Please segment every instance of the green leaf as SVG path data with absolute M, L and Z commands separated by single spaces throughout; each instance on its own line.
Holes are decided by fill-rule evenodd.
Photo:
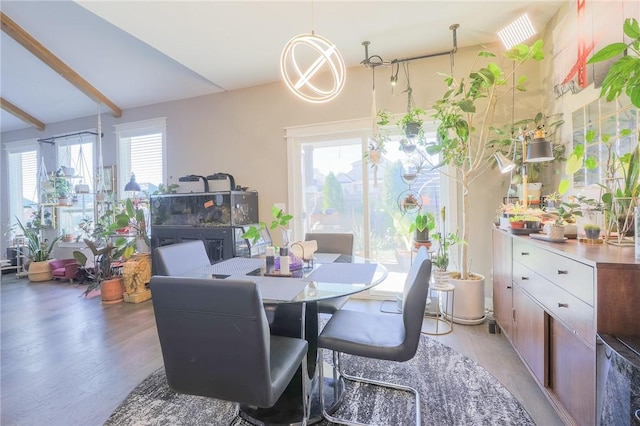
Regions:
M 460 102 L 459 102 L 458 106 L 459 106 L 461 110 L 467 113 L 475 113 L 476 111 L 475 105 L 473 101 L 469 99 L 468 99 Z
M 594 54 L 587 62 L 589 64 L 600 62 L 610 59 L 623 53 L 627 46 L 625 43 L 619 43 L 614 43 L 606 46 Z
M 633 39 L 640 39 L 640 26 L 635 18 L 629 18 L 625 20 L 623 26 L 623 30 L 625 34 L 629 37 Z
M 582 156 L 579 156 L 574 153 L 569 156 L 569 157 L 566 162 L 565 169 L 566 174 L 571 175 L 575 174 L 582 166 Z
M 561 196 L 562 195 L 567 192 L 570 187 L 571 184 L 569 180 L 567 179 L 562 179 L 558 187 L 558 192 Z
M 487 51 L 480 51 L 477 56 L 482 57 L 495 57 L 496 55 L 494 53 Z
M 595 157 L 590 156 L 585 159 L 585 165 L 588 170 L 592 170 L 596 169 L 598 165 L 597 161 Z
M 586 139 L 587 143 L 591 143 L 594 141 L 596 134 L 595 130 L 591 129 L 589 130 L 588 130 L 585 136 L 585 141 Z

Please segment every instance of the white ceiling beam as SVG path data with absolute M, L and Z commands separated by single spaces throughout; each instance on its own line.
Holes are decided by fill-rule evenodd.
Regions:
M 8 17 L 2 12 L 0 12 L 0 19 L 2 31 L 11 37 L 53 70 L 64 78 L 90 98 L 97 102 L 104 104 L 111 110 L 114 117 L 121 117 L 122 113 L 121 109 L 98 90 L 78 74 L 22 28 Z

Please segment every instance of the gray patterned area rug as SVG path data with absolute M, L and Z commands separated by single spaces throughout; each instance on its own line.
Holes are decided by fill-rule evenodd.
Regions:
M 344 370 L 348 373 L 408 385 L 420 390 L 422 425 L 534 425 L 533 421 L 521 405 L 499 381 L 473 360 L 426 336 L 422 336 L 416 356 L 412 360 L 402 363 L 375 360 L 343 355 Z M 168 388 L 164 368 L 160 368 L 138 385 L 108 419 L 105 425 L 111 426 L 178 425 L 227 425 L 233 418 L 233 404 L 224 401 L 175 393 Z M 348 382 L 345 399 L 341 407 L 335 414 L 341 417 L 354 418 L 361 422 L 378 425 L 413 425 L 413 397 L 409 393 L 378 388 L 366 385 L 353 385 Z M 330 353 L 325 350 L 325 358 L 329 363 Z M 234 425 L 246 425 L 243 421 L 237 420 Z M 325 420 L 318 425 L 331 425 Z

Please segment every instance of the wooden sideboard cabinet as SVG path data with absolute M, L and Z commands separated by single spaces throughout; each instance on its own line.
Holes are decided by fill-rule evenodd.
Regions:
M 634 260 L 634 247 L 618 247 L 605 244 L 584 244 L 572 239 L 564 243 L 553 243 L 532 239 L 527 236 L 515 236 L 501 229 L 493 229 L 493 277 L 494 315 L 499 328 L 510 341 L 560 416 L 567 424 L 596 425 L 596 333 L 622 336 L 640 336 L 640 322 L 637 317 L 640 297 L 640 261 Z

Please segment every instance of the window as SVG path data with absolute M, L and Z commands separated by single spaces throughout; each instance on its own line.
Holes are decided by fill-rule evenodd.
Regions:
M 58 197 L 58 212 L 59 228 L 63 234 L 70 234 L 75 237 L 79 232 L 79 225 L 85 220 L 94 220 L 94 169 L 94 147 L 96 143 L 96 136 L 91 134 L 85 134 L 56 140 L 57 156 L 57 164 L 58 168 L 55 172 L 59 175 L 64 174 L 63 178 L 58 178 L 62 184 L 54 186 L 68 192 L 66 199 Z M 59 197 L 61 191 L 57 190 Z
M 403 201 L 411 194 L 422 206 L 422 210 L 437 213 L 442 204 L 440 172 L 432 170 L 428 163 L 438 163 L 419 150 L 410 154 L 403 151 L 397 129 L 390 129 L 391 141 L 386 143 L 382 163 L 373 168 L 364 158 L 371 130 L 371 120 L 352 121 L 287 129 L 289 175 L 293 177 L 289 191 L 290 213 L 303 220 L 292 221 L 295 239 L 303 239 L 305 232 L 354 232 L 354 253 L 383 263 L 389 271 L 389 278 L 371 291 L 371 295 L 379 296 L 402 291 L 405 275 L 410 266 L 413 243 L 408 228 L 418 209 L 403 209 Z M 425 129 L 427 140 L 435 138 L 435 129 Z
M 7 144 L 6 148 L 7 156 L 7 178 L 9 194 L 9 213 L 8 224 L 12 224 L 16 223 L 16 216 L 24 224 L 30 221 L 33 213 L 37 212 L 38 198 L 38 166 L 39 150 L 38 143 L 34 140 L 30 141 L 24 141 Z
M 126 198 L 123 187 L 130 181 L 131 173 L 135 174 L 136 181 L 140 186 L 142 191 L 151 193 L 156 189 L 158 184 L 165 182 L 166 165 L 165 156 L 166 118 L 155 119 L 117 125 L 115 125 L 118 143 L 118 192 L 121 198 Z
M 605 140 L 609 142 L 612 150 L 617 156 L 621 156 L 632 151 L 638 144 L 637 136 L 640 125 L 640 116 L 637 109 L 632 105 L 627 97 L 622 96 L 614 102 L 608 102 L 604 99 L 600 98 L 574 112 L 572 116 L 573 140 L 574 144 L 586 144 L 585 156 L 594 159 L 597 166 L 592 169 L 587 169 L 586 165 L 573 176 L 574 186 L 579 187 L 601 183 L 605 183 L 607 176 L 605 168 L 609 154 Z M 628 129 L 628 135 L 621 135 L 624 129 Z M 594 142 L 588 143 L 589 139 Z

